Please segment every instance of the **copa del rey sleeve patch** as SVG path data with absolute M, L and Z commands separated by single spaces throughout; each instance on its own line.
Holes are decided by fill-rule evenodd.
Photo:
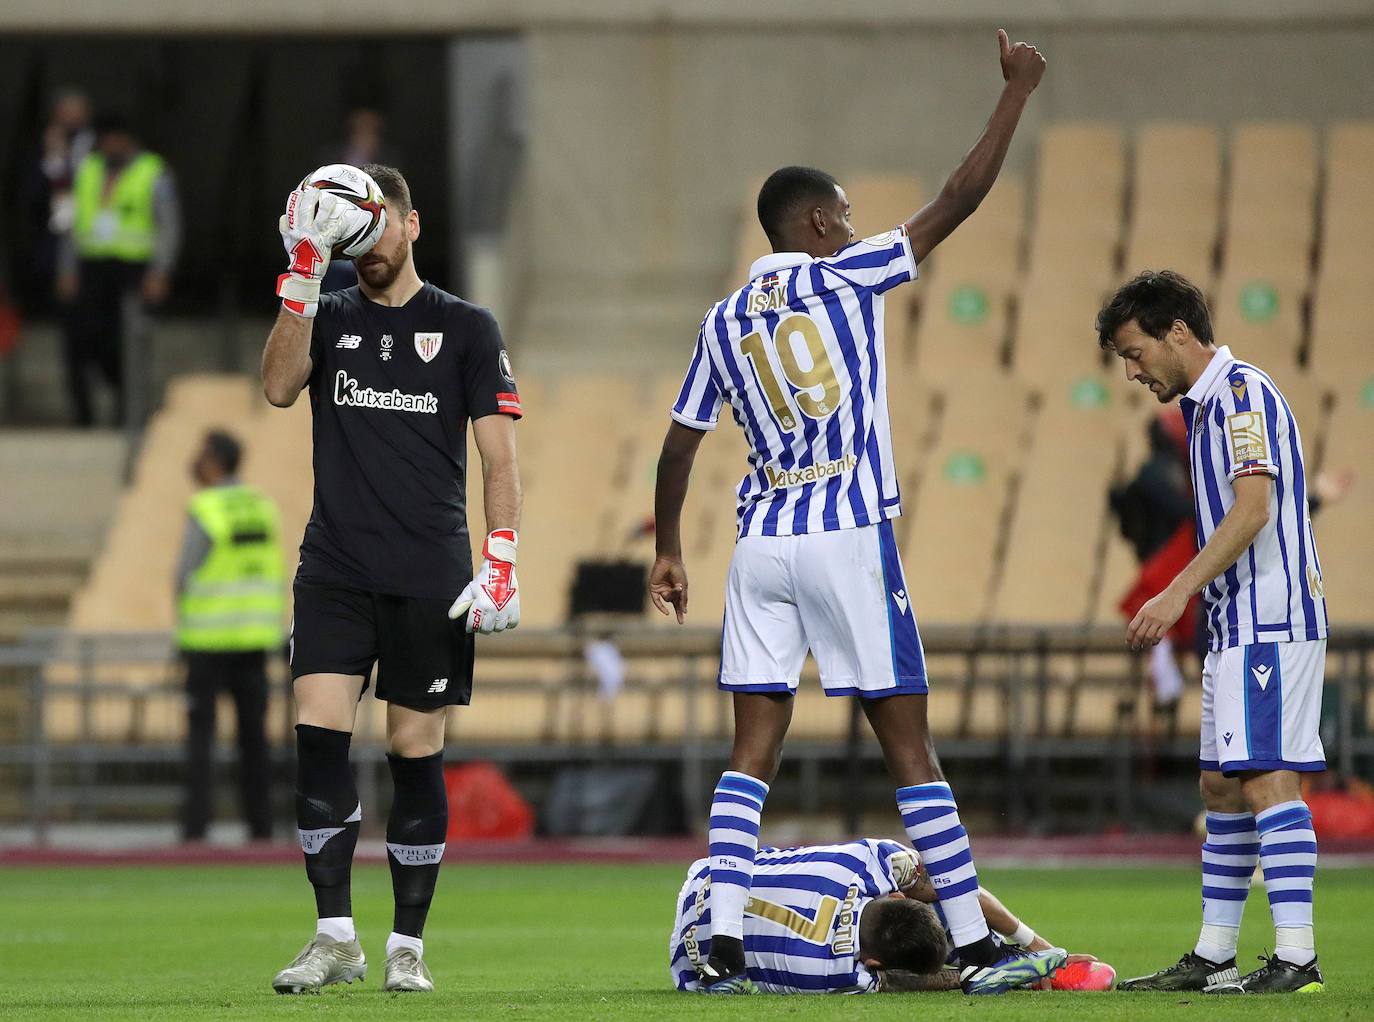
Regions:
M 1253 410 L 1231 414 L 1226 417 L 1226 431 L 1229 438 L 1233 465 L 1238 467 L 1248 463 L 1261 462 L 1268 462 L 1269 457 L 1265 419 L 1263 410 Z

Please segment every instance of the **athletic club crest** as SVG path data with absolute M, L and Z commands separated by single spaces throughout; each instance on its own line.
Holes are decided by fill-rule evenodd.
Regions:
M 416 332 L 414 336 L 414 345 L 417 353 L 423 361 L 427 363 L 433 360 L 441 348 L 443 337 L 443 333 L 424 333 Z

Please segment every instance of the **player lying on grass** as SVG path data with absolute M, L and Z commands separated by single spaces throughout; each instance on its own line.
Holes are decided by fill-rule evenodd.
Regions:
M 865 839 L 843 844 L 759 851 L 745 916 L 744 939 L 748 975 L 756 989 L 772 993 L 843 993 L 958 990 L 962 963 L 951 955 L 951 938 L 939 909 L 936 893 L 915 851 L 894 841 Z M 696 991 L 702 988 L 700 968 L 710 955 L 711 925 L 709 859 L 693 862 L 675 905 L 676 916 L 669 949 L 671 977 L 678 989 Z M 1066 956 L 1025 926 L 992 894 L 981 890 L 979 898 L 988 926 L 1007 940 L 1053 961 L 1053 979 L 1019 984 L 1042 989 L 1104 990 L 1110 987 L 1115 971 L 1087 955 Z

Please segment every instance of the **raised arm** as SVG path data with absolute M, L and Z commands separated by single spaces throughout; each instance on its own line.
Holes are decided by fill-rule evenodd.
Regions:
M 308 186 L 294 190 L 288 197 L 286 211 L 279 219 L 279 230 L 290 261 L 287 271 L 278 277 L 277 293 L 283 300 L 282 308 L 267 341 L 262 360 L 262 375 L 265 395 L 274 406 L 287 407 L 293 404 L 312 372 L 310 345 L 313 322 L 320 301 L 320 285 L 329 263 L 333 246 L 340 240 L 342 229 L 337 213 L 338 197 Z
M 651 571 L 649 583 L 651 600 L 660 612 L 667 615 L 669 603 L 673 606 L 679 624 L 684 623 L 688 600 L 688 583 L 681 553 L 681 515 L 694 458 L 705 433 L 674 421 L 669 425 L 658 464 L 655 497 L 656 560 Z
M 1006 83 L 982 135 L 947 180 L 938 195 L 905 224 L 917 264 L 922 262 L 936 246 L 976 210 L 991 188 L 1000 170 L 1027 99 L 1040 81 L 1046 66 L 1045 59 L 1034 46 L 1021 42 L 1011 45 L 1005 30 L 998 29 L 1001 68 Z
M 1143 605 L 1127 629 L 1127 644 L 1135 651 L 1157 644 L 1184 612 L 1190 597 L 1231 567 L 1252 543 L 1269 519 L 1269 504 L 1274 481 L 1267 474 L 1253 474 L 1237 478 L 1233 482 L 1235 502 L 1201 550 L 1164 591 Z

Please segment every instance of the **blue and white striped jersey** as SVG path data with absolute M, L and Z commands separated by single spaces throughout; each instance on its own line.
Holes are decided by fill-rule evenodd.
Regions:
M 1301 439 L 1296 419 L 1272 379 L 1257 368 L 1234 358 L 1228 347 L 1220 347 L 1204 373 L 1180 401 L 1188 431 L 1198 546 L 1205 544 L 1235 501 L 1233 480 L 1259 472 L 1273 478 L 1269 519 L 1250 546 L 1231 567 L 1205 587 L 1202 594 L 1213 651 L 1257 643 L 1322 639 L 1327 636 L 1328 622 L 1320 564 L 1311 527 Z
M 761 849 L 756 857 L 751 893 L 744 916 L 744 943 L 749 976 L 762 991 L 774 993 L 861 993 L 877 990 L 878 980 L 860 961 L 858 938 L 861 913 L 868 903 L 914 882 L 919 860 L 911 849 L 893 841 L 867 839 L 843 844 L 789 849 Z M 709 859 L 694 861 L 675 905 L 676 917 L 669 945 L 670 970 L 674 984 L 682 990 L 696 990 L 699 980 L 695 965 L 707 961 L 711 933 Z
M 903 227 L 853 244 L 826 259 L 815 259 L 803 253 L 775 253 L 754 262 L 749 283 L 712 307 L 702 323 L 691 364 L 671 414 L 679 422 L 694 429 L 713 430 L 726 400 L 750 447 L 750 466 L 737 491 L 737 527 L 739 536 L 805 534 L 874 524 L 902 513 L 891 448 L 884 347 L 884 293 L 917 276 L 916 263 Z

